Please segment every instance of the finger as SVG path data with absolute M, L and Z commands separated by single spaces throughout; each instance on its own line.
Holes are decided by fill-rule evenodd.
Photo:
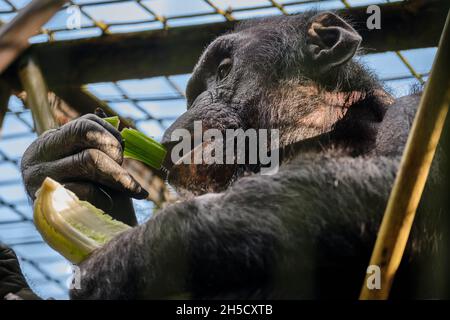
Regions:
M 47 162 L 66 157 L 70 155 L 78 153 L 86 149 L 97 149 L 108 155 L 112 159 L 121 165 L 123 158 L 123 151 L 121 143 L 103 126 L 97 122 L 85 117 L 71 122 L 57 130 L 50 132 L 43 137 L 37 140 L 30 148 L 35 150 L 27 150 L 26 155 L 31 154 L 34 158 L 30 161 L 26 160 L 21 163 L 28 165 L 41 162 Z
M 20 269 L 19 262 L 17 257 L 13 250 L 6 245 L 0 244 L 0 297 L 2 297 L 6 294 L 10 292 L 16 292 L 22 288 L 28 287 L 24 278 Z
M 49 163 L 42 164 L 41 172 L 46 172 L 46 175 L 56 180 L 61 182 L 77 180 L 87 180 L 110 188 L 122 192 L 127 196 L 139 199 L 145 199 L 148 195 L 147 191 L 124 169 L 117 163 L 104 153 L 96 149 L 87 149 L 77 154 Z
M 11 248 L 9 247 L 5 244 L 1 242 L 0 243 L 0 256 L 5 252 L 7 252 L 11 251 Z
M 88 114 L 80 117 L 81 123 L 80 127 L 85 128 L 81 130 L 81 138 L 85 138 L 87 143 L 86 148 L 91 145 L 105 153 L 118 163 L 121 164 L 123 160 L 123 148 L 124 144 L 120 132 L 113 127 L 112 125 L 100 118 L 92 114 Z M 82 121 L 84 120 L 89 120 L 86 122 Z
M 107 115 L 102 108 L 99 107 L 95 109 L 94 114 L 99 117 L 102 118 L 106 118 L 107 116 Z
M 0 260 L 0 274 L 5 275 L 13 275 L 18 274 L 22 271 L 20 271 L 20 266 L 17 258 L 11 257 L 7 258 L 2 258 L 2 260 Z
M 0 259 L 17 259 L 17 257 L 14 251 L 8 246 L 2 243 L 0 243 Z
M 42 163 L 51 163 L 55 160 L 63 158 L 80 152 L 84 149 L 99 149 L 120 165 L 123 161 L 123 150 L 121 145 L 116 138 L 103 127 L 96 122 L 85 118 L 80 118 L 58 129 L 47 133 L 34 142 L 27 150 L 23 156 L 21 165 L 21 169 L 28 194 L 33 200 L 35 197 L 35 193 L 42 183 L 43 180 L 55 169 L 50 166 L 41 166 Z M 74 170 L 67 167 L 68 171 Z
M 103 115 L 106 117 L 106 115 L 103 110 L 101 111 L 103 112 L 102 117 L 94 114 L 87 114 L 81 117 L 92 121 L 93 121 L 97 123 L 103 127 L 117 139 L 122 146 L 123 148 L 124 142 L 120 132 L 112 125 L 106 121 L 102 119 Z

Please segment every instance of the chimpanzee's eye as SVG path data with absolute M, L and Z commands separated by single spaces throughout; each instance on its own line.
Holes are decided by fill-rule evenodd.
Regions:
M 217 77 L 219 81 L 224 79 L 229 73 L 231 69 L 232 63 L 231 59 L 229 58 L 225 58 L 220 64 L 218 67 L 217 72 Z

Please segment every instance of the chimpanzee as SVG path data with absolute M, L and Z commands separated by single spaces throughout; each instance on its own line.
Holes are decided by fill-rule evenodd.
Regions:
M 373 74 L 354 58 L 360 49 L 361 37 L 349 23 L 331 12 L 308 12 L 297 15 L 269 18 L 241 23 L 232 31 L 214 40 L 202 55 L 187 86 L 187 109 L 165 133 L 163 140 L 169 150 L 174 146 L 169 137 L 175 129 L 183 128 L 192 131 L 194 121 L 202 121 L 204 128 L 227 129 L 279 129 L 281 165 L 278 172 L 272 175 L 260 175 L 255 167 L 232 166 L 231 173 L 226 165 L 210 170 L 209 164 L 198 165 L 197 170 L 169 165 L 171 184 L 193 192 L 190 197 L 162 209 L 146 222 L 118 236 L 82 263 L 81 289 L 70 290 L 72 299 L 121 299 L 187 297 L 194 298 L 358 298 L 377 233 L 419 99 L 418 92 L 395 101 Z M 99 207 L 106 206 L 105 193 L 115 192 L 109 214 L 130 224 L 136 224 L 129 197 L 146 198 L 146 191 L 121 167 L 123 144 L 118 131 L 96 115 L 86 115 L 38 138 L 25 152 L 22 162 L 22 172 L 26 188 L 31 198 L 46 176 L 51 176 Z M 442 251 L 442 217 L 447 215 L 442 193 L 444 178 L 443 153 L 439 149 L 392 293 L 393 297 L 438 297 L 442 295 L 441 279 L 437 279 L 445 259 L 436 259 Z

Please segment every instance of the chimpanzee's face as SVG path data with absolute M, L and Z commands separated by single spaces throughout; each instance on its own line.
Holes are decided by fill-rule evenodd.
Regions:
M 175 121 L 164 134 L 163 143 L 173 146 L 171 136 L 175 129 L 185 129 L 194 135 L 195 121 L 201 121 L 202 126 L 201 130 L 216 129 L 223 133 L 227 129 L 280 129 L 281 146 L 319 134 L 328 129 L 342 116 L 342 108 L 330 110 L 327 102 L 320 99 L 319 91 L 330 85 L 336 86 L 343 65 L 353 57 L 359 45 L 361 39 L 354 29 L 343 20 L 331 13 L 315 15 L 311 13 L 299 16 L 283 17 L 244 24 L 238 27 L 234 32 L 221 36 L 211 43 L 200 58 L 194 70 L 186 90 L 188 110 Z M 238 165 L 213 165 L 204 164 L 193 166 L 173 166 L 171 183 L 192 190 L 201 185 L 201 192 L 222 190 L 236 176 Z
M 270 75 L 258 69 L 260 65 L 255 56 L 256 50 L 261 47 L 265 39 L 260 35 L 255 35 L 252 29 L 225 35 L 212 42 L 201 57 L 193 73 L 186 90 L 187 102 L 187 112 L 180 117 L 166 132 L 165 139 L 168 139 L 167 135 L 175 128 L 183 127 L 189 130 L 193 129 L 193 121 L 198 120 L 203 121 L 203 129 L 215 128 L 220 130 L 255 127 L 258 125 L 258 106 L 261 94 L 269 81 Z M 275 61 L 271 61 L 272 65 L 267 69 L 273 69 Z

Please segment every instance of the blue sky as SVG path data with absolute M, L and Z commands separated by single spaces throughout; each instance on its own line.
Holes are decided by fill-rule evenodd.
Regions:
M 17 164 L 26 148 L 37 137 L 30 131 L 33 125 L 30 112 L 25 109 L 19 99 L 11 98 L 0 138 L 0 240 L 13 246 L 21 258 L 21 263 L 28 280 L 36 291 L 44 297 L 67 298 L 66 282 L 70 274 L 70 265 L 60 256 L 44 243 L 31 222 L 32 214 L 31 205 L 25 194 Z M 111 107 L 124 116 L 137 120 L 138 129 L 159 140 L 165 128 L 179 115 L 185 110 L 185 101 L 176 88 L 184 90 L 189 74 L 171 76 L 167 79 L 163 77 L 120 81 L 116 83 L 100 83 L 87 85 L 88 90 L 109 103 Z M 127 32 L 162 28 L 161 22 L 149 22 L 151 15 L 131 0 L 120 4 L 98 5 L 85 8 L 86 12 L 97 20 L 125 23 L 137 20 L 144 21 L 138 25 L 122 25 L 109 28 L 113 32 Z M 383 79 L 404 78 L 385 82 L 397 97 L 408 94 L 410 86 L 418 81 L 409 77 L 409 71 L 393 52 L 362 56 L 358 58 Z M 148 0 L 141 3 L 160 15 L 169 16 L 210 12 L 213 9 L 200 0 Z M 435 47 L 401 52 L 419 73 L 429 73 L 436 50 Z M 99 36 L 102 32 L 84 15 L 81 22 L 85 29 L 59 32 L 54 36 L 56 40 L 71 39 L 85 37 Z M 230 6 L 236 9 L 269 4 L 267 0 L 213 0 L 215 4 L 223 10 Z M 203 23 L 225 20 L 221 15 L 211 15 L 198 18 L 178 19 L 168 22 L 171 27 L 190 24 Z M 232 13 L 237 19 L 280 13 L 275 8 Z M 63 10 L 48 23 L 45 28 L 54 29 L 65 28 L 67 12 Z M 151 204 L 143 201 L 135 201 L 140 221 L 145 221 L 151 209 Z M 4 1 L 0 0 L 0 21 L 9 21 L 15 15 L 7 12 L 11 9 Z M 334 9 L 343 7 L 342 1 L 325 1 L 320 4 L 321 9 Z M 317 4 L 304 4 L 286 7 L 290 13 L 317 7 Z M 364 5 L 381 1 L 348 0 L 351 5 Z M 11 0 L 19 9 L 30 1 L 25 0 Z M 47 36 L 36 36 L 32 42 L 48 41 Z M 123 98 L 123 93 L 137 100 L 136 104 Z M 92 0 L 73 1 L 78 4 L 95 2 Z M 293 0 L 278 1 L 285 4 L 294 2 Z

